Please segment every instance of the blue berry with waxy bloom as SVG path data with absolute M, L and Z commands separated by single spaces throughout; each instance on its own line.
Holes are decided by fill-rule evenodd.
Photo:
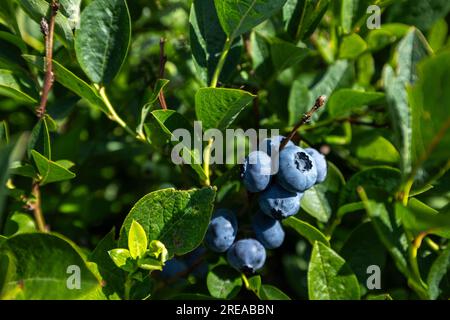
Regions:
M 271 158 L 265 152 L 259 151 L 253 151 L 246 158 L 242 167 L 241 177 L 247 190 L 251 192 L 259 192 L 264 190 L 269 185 L 271 177 Z
M 274 219 L 259 211 L 252 219 L 252 227 L 255 233 L 257 240 L 267 249 L 273 249 L 277 248 L 281 246 L 283 242 L 285 237 L 285 233 L 281 224 L 279 220 Z
M 258 270 L 262 268 L 265 262 L 266 257 L 266 253 L 265 249 L 262 244 L 258 241 L 250 238 L 251 239 L 243 239 L 236 242 L 230 248 L 227 253 L 227 257 L 228 261 L 231 266 L 239 271 L 249 274 L 253 273 Z
M 303 193 L 297 192 L 292 192 L 285 189 L 277 183 L 272 183 L 265 191 L 260 194 L 259 199 L 259 206 L 263 213 L 270 217 L 274 219 L 283 219 L 296 214 L 299 211 L 301 198 L 303 197 Z
M 279 136 L 274 136 L 270 138 L 264 139 L 262 145 L 266 147 L 266 150 L 263 150 L 270 156 L 271 156 L 272 150 L 278 151 L 281 143 L 284 138 L 285 140 L 285 137 L 283 136 L 277 135 Z M 294 146 L 294 144 L 292 141 L 288 141 L 288 142 L 285 147 Z
M 306 148 L 305 151 L 313 158 L 316 165 L 317 173 L 317 179 L 316 184 L 325 181 L 327 174 L 327 163 L 324 155 L 320 153 L 320 152 L 313 148 Z
M 233 243 L 235 239 L 237 232 L 238 226 L 237 219 L 235 215 L 231 210 L 225 209 L 217 209 L 213 215 L 208 228 L 207 232 L 205 236 L 205 243 L 207 247 L 216 252 L 226 252 Z
M 283 149 L 280 153 L 279 168 L 277 176 L 277 180 L 282 187 L 292 192 L 303 192 L 313 186 L 317 180 L 317 172 L 316 165 L 313 158 L 302 148 L 296 146 L 292 146 Z
M 161 276 L 165 278 L 169 278 L 173 277 L 178 274 L 186 271 L 188 268 L 187 264 L 183 261 L 176 258 L 172 258 L 171 260 L 166 261 L 165 265 L 163 267 L 161 274 Z

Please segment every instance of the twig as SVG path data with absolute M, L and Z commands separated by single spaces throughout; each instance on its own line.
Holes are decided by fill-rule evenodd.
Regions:
M 164 78 L 165 69 L 165 65 L 167 61 L 167 57 L 165 54 L 165 44 L 166 40 L 164 38 L 160 38 L 160 55 L 159 74 L 159 78 L 162 79 Z M 167 110 L 167 106 L 163 90 L 161 90 L 158 97 L 162 108 L 163 110 Z
M 279 151 L 281 151 L 286 145 L 295 135 L 297 131 L 301 126 L 310 121 L 310 120 L 314 113 L 324 105 L 326 100 L 326 96 L 322 95 L 322 96 L 318 97 L 315 102 L 313 106 L 308 112 L 303 115 L 302 119 L 298 122 L 290 133 L 287 138 L 283 139 L 282 143 L 280 144 Z
M 41 198 L 39 182 L 35 181 L 33 181 L 32 188 L 32 194 L 34 198 L 30 204 L 38 229 L 41 232 L 46 232 L 48 231 L 43 214 L 41 204 Z
M 51 10 L 49 23 L 43 16 L 40 24 L 41 30 L 44 36 L 45 42 L 46 58 L 45 75 L 43 88 L 39 107 L 37 108 L 36 113 L 39 118 L 41 118 L 45 115 L 48 97 L 50 91 L 53 85 L 54 79 L 52 60 L 53 53 L 54 33 L 55 21 L 57 13 L 59 9 L 59 2 L 56 0 L 52 0 L 50 7 Z

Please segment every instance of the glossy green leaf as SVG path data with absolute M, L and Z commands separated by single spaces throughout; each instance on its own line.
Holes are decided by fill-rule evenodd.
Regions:
M 349 35 L 344 37 L 341 43 L 339 50 L 339 58 L 342 59 L 355 59 L 367 50 L 367 46 L 366 42 L 356 33 Z
M 289 227 L 293 229 L 299 234 L 308 240 L 312 245 L 317 241 L 322 243 L 328 246 L 330 245 L 328 240 L 323 233 L 313 226 L 308 223 L 298 219 L 294 217 L 290 217 L 282 221 L 284 226 Z
M 40 119 L 35 126 L 32 131 L 29 139 L 28 148 L 28 157 L 32 156 L 30 151 L 35 150 L 45 156 L 47 159 L 51 159 L 51 143 L 50 139 L 49 130 L 47 123 L 46 116 L 45 118 Z
M 4 230 L 4 234 L 9 237 L 19 234 L 24 233 L 28 233 L 37 231 L 36 225 L 33 219 L 30 215 L 20 212 L 14 212 L 7 220 L 5 224 Z
M 292 124 L 297 123 L 304 113 L 310 110 L 317 98 L 322 95 L 329 97 L 334 91 L 346 85 L 352 77 L 352 68 L 348 61 L 344 60 L 338 60 L 335 64 L 331 65 L 321 79 L 308 91 L 301 90 L 299 91 L 296 84 L 297 81 L 294 82 L 291 91 L 288 102 L 289 116 L 289 122 Z M 326 107 L 322 108 L 316 112 L 312 118 L 313 122 L 317 120 Z
M 126 275 L 124 271 L 118 267 L 116 265 L 108 252 L 118 247 L 115 238 L 115 230 L 113 229 L 103 237 L 89 256 L 88 260 L 96 264 L 99 273 L 102 279 L 105 283 L 102 287 L 102 291 L 105 296 L 110 299 L 117 297 L 123 296 L 124 290 L 124 286 Z
M 348 181 L 341 193 L 339 202 L 341 206 L 347 203 L 360 201 L 360 199 L 357 193 L 357 188 L 360 186 L 364 188 L 370 199 L 375 199 L 384 200 L 398 188 L 400 181 L 400 172 L 396 169 L 385 166 L 377 166 L 360 171 L 351 177 Z
M 49 17 L 50 10 L 50 6 L 48 2 L 44 0 L 19 0 L 17 1 L 24 10 L 38 25 L 41 21 L 42 17 Z M 73 48 L 73 35 L 71 23 L 69 21 L 61 12 L 58 12 L 56 16 L 55 23 L 55 31 L 57 38 L 63 43 L 65 47 L 69 48 Z
M 310 50 L 306 46 L 302 44 L 298 46 L 286 41 L 276 38 L 270 38 L 269 41 L 271 58 L 276 71 L 279 72 L 291 67 L 303 60 L 309 54 Z
M 435 234 L 443 237 L 450 238 L 450 213 L 440 213 L 415 198 L 410 198 L 407 208 L 397 202 L 395 209 L 397 217 L 401 220 L 404 227 L 417 235 L 418 234 L 424 232 Z
M 59 0 L 60 5 L 59 9 L 61 12 L 67 19 L 71 28 L 71 29 L 75 29 L 77 26 L 79 22 L 80 16 L 80 10 L 81 0 Z M 52 0 L 47 0 L 48 3 Z
M 379 29 L 375 29 L 370 31 L 366 37 L 366 41 L 368 45 L 370 51 L 378 51 L 395 42 L 404 37 L 408 32 L 410 28 L 408 25 L 397 23 L 392 23 L 388 24 L 382 24 Z
M 305 191 L 301 203 L 301 208 L 321 222 L 327 222 L 331 216 L 334 208 L 336 207 L 339 193 L 345 183 L 345 181 L 339 169 L 332 163 L 328 162 L 328 166 L 327 177 L 324 182 L 316 185 Z
M 274 286 L 270 285 L 267 285 L 263 284 L 260 289 L 259 294 L 259 298 L 262 300 L 292 300 L 287 295 L 278 288 Z
M 235 297 L 239 292 L 242 286 L 243 282 L 241 276 L 238 272 L 231 268 L 227 266 L 223 265 L 219 265 L 211 270 L 208 274 L 206 280 L 207 287 L 209 292 L 213 297 L 223 299 L 231 299 Z
M 415 168 L 418 166 L 426 171 L 422 173 L 422 180 L 426 180 L 435 175 L 446 166 L 448 167 L 448 147 L 450 144 L 450 109 L 442 106 L 450 104 L 450 92 L 441 88 L 446 88 L 450 79 L 450 53 L 446 52 L 429 59 L 419 65 L 419 79 L 409 92 L 409 100 L 411 105 L 412 115 L 412 160 Z
M 0 256 L 8 256 L 9 262 L 7 269 L 8 279 L 2 291 L 2 298 L 7 299 L 43 300 L 50 299 L 87 299 L 100 288 L 100 282 L 88 268 L 79 248 L 72 243 L 57 235 L 51 234 L 32 233 L 28 234 L 21 234 L 11 237 L 0 245 Z M 77 273 L 80 287 L 76 290 L 71 286 L 77 286 Z
M 131 36 L 131 23 L 127 5 L 125 0 L 95 0 L 88 5 L 83 11 L 81 15 L 79 28 L 76 33 L 75 42 L 75 47 L 76 55 L 81 67 L 86 74 L 94 83 L 105 84 L 109 84 L 119 71 L 124 61 L 127 54 Z
M 446 0 L 422 0 L 420 1 L 408 0 L 393 3 L 386 16 L 386 21 L 396 21 L 411 25 L 415 25 L 422 30 L 426 30 L 433 25 L 434 22 L 441 18 L 445 17 L 450 10 L 450 2 Z
M 55 162 L 48 159 L 36 151 L 32 149 L 31 154 L 33 159 L 39 172 L 40 176 L 40 185 L 72 179 L 76 176 L 74 173 L 68 170 Z
M 385 265 L 387 254 L 385 247 L 380 241 L 376 232 L 372 224 L 368 222 L 365 222 L 353 230 L 353 231 L 345 242 L 339 253 L 346 261 L 354 272 L 363 288 L 366 288 L 366 282 L 369 275 L 367 272 L 367 268 L 372 265 L 377 265 L 382 271 Z
M 202 80 L 204 84 L 209 84 L 211 80 L 219 59 L 221 53 L 224 47 L 227 36 L 221 27 L 213 1 L 209 0 L 195 0 L 192 4 L 189 18 L 190 26 L 190 43 L 196 69 L 198 73 L 198 77 Z M 224 66 L 218 80 L 222 82 L 227 80 L 235 69 L 239 61 L 242 49 L 242 45 L 240 41 L 235 41 L 232 46 L 225 61 Z
M 214 0 L 214 2 L 219 20 L 222 27 L 225 32 L 230 39 L 233 39 L 250 30 L 276 13 L 281 10 L 286 1 L 287 0 L 244 0 L 240 1 L 226 0 Z
M 242 90 L 222 88 L 200 88 L 195 95 L 195 107 L 197 119 L 202 122 L 203 129 L 206 130 L 212 128 L 223 130 L 227 128 L 236 118 L 243 109 L 253 100 L 255 96 L 248 92 Z
M 53 71 L 55 75 L 55 80 L 59 83 L 79 96 L 83 98 L 93 106 L 98 108 L 105 113 L 110 114 L 105 104 L 98 94 L 96 90 L 91 86 L 67 69 L 57 61 L 53 60 Z M 23 55 L 24 59 L 29 62 L 36 66 L 39 70 L 43 72 L 45 67 L 45 58 L 36 56 L 28 55 Z
M 151 112 L 150 122 L 145 125 L 147 134 L 152 144 L 161 148 L 168 143 L 176 144 L 172 152 L 177 148 L 177 145 L 180 146 L 179 151 L 182 155 L 176 154 L 181 157 L 180 162 L 188 163 L 198 175 L 201 180 L 205 179 L 206 175 L 201 164 L 201 156 L 196 148 L 196 145 L 202 145 L 201 137 L 198 136 L 190 124 L 182 115 L 175 111 L 171 110 L 156 110 Z M 190 133 L 189 137 L 184 137 L 182 133 L 178 134 L 177 129 L 183 130 L 183 129 Z M 179 142 L 180 137 L 181 141 Z
M 388 66 L 385 68 L 383 77 L 387 100 L 394 130 L 396 135 L 396 143 L 402 159 L 401 163 L 402 173 L 406 174 L 410 173 L 412 160 L 411 156 L 412 142 L 412 125 L 411 112 L 408 101 L 406 86 L 415 82 L 417 78 L 417 74 L 416 70 L 418 62 L 428 55 L 428 46 L 422 34 L 417 30 L 412 28 L 399 44 L 396 52 L 398 59 L 396 72 L 392 67 Z
M 308 271 L 308 286 L 309 298 L 312 300 L 360 300 L 360 290 L 357 278 L 343 258 L 327 246 L 317 241 L 314 245 Z
M 364 17 L 366 16 L 366 12 L 368 7 L 372 4 L 374 4 L 374 2 L 370 0 L 341 0 L 341 13 L 340 17 L 341 25 L 345 33 L 350 33 L 355 27 L 360 25 L 358 22 Z
M 24 77 L 9 70 L 0 69 L 0 94 L 11 98 L 16 99 L 22 102 L 30 104 L 37 104 L 39 97 L 34 83 L 28 78 Z
M 109 249 L 108 253 L 110 257 L 116 266 L 123 270 L 128 272 L 132 272 L 136 269 L 134 264 L 132 260 L 133 260 L 129 250 L 127 249 L 118 248 L 110 250 Z
M 377 92 L 368 92 L 351 89 L 341 89 L 336 91 L 330 96 L 327 104 L 327 108 L 331 116 L 336 117 L 343 117 L 350 114 L 355 111 L 359 110 L 363 107 L 373 105 L 380 104 L 384 102 L 385 93 Z
M 210 219 L 215 195 L 215 191 L 211 188 L 198 189 L 194 189 L 187 191 L 180 191 L 172 189 L 166 189 L 160 190 L 150 193 L 139 200 L 131 210 L 125 219 L 120 232 L 119 246 L 126 247 L 128 240 L 128 235 L 131 225 L 133 219 L 141 224 L 145 231 L 148 240 L 160 240 L 166 247 L 171 257 L 174 254 L 180 255 L 191 251 L 197 247 L 202 241 Z
M 369 133 L 365 132 L 360 135 L 354 135 L 352 141 L 352 148 L 355 155 L 361 163 L 368 164 L 381 164 L 398 165 L 400 158 L 400 156 L 397 150 L 390 141 L 389 141 L 378 132 L 371 132 Z
M 147 249 L 147 239 L 145 231 L 141 225 L 137 221 L 133 220 L 129 231 L 128 238 L 128 247 L 132 258 L 135 259 L 143 257 Z
M 316 1 L 314 0 L 288 0 L 286 4 L 283 8 L 283 21 L 286 29 L 292 38 L 303 40 L 308 38 L 314 31 L 320 22 L 326 12 L 331 1 L 327 0 Z
M 408 242 L 400 221 L 395 215 L 392 207 L 381 202 L 377 202 L 372 200 L 363 200 L 367 213 L 371 220 L 380 239 L 392 257 L 399 271 L 408 277 L 409 273 L 407 259 L 407 254 Z
M 258 296 L 261 288 L 262 283 L 261 276 L 257 275 L 247 278 L 246 287 L 246 289 L 252 291 Z
M 427 37 L 429 43 L 434 52 L 438 51 L 440 49 L 444 46 L 447 39 L 448 31 L 448 25 L 445 19 L 441 19 L 437 21 L 436 22 L 430 30 Z
M 450 271 L 450 246 L 446 246 L 448 247 L 442 251 L 439 256 L 433 263 L 428 274 L 427 280 L 428 288 L 428 292 L 431 299 L 436 299 L 440 296 L 441 292 L 440 285 L 445 276 L 449 277 Z

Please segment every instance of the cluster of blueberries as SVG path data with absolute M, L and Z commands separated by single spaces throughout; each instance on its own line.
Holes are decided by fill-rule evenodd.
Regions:
M 227 252 L 227 259 L 231 266 L 244 273 L 253 273 L 264 265 L 266 257 L 266 249 L 276 249 L 283 243 L 285 235 L 280 220 L 284 219 L 296 214 L 300 208 L 300 202 L 305 191 L 314 185 L 325 180 L 327 173 L 327 164 L 324 156 L 313 148 L 302 149 L 289 141 L 281 151 L 278 151 L 282 142 L 285 138 L 282 135 L 263 140 L 263 144 L 268 152 L 258 150 L 251 152 L 245 160 L 242 168 L 241 177 L 247 190 L 253 193 L 260 193 L 258 202 L 260 210 L 252 218 L 252 226 L 256 239 L 249 238 L 235 241 L 238 228 L 236 215 L 230 209 L 220 209 L 216 210 L 209 225 L 205 239 L 206 246 L 213 251 L 221 253 Z M 278 159 L 278 170 L 273 170 L 274 162 Z

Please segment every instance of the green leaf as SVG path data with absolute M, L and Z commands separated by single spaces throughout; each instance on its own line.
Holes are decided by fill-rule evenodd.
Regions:
M 9 261 L 6 271 L 7 279 L 2 291 L 2 298 L 9 299 L 41 300 L 52 299 L 87 299 L 100 288 L 100 282 L 89 269 L 83 256 L 75 245 L 60 236 L 53 234 L 32 233 L 28 234 L 20 234 L 12 237 L 0 244 L 0 256 L 7 256 Z M 71 285 L 76 283 L 77 269 L 79 271 L 80 289 L 71 289 Z
M 344 117 L 351 114 L 353 112 L 359 110 L 363 107 L 372 105 L 381 104 L 386 100 L 384 100 L 385 96 L 384 93 L 378 92 L 367 92 L 358 90 L 350 89 L 341 89 L 336 91 L 330 96 L 327 104 L 327 108 L 329 112 L 331 117 Z
M 372 224 L 368 222 L 365 222 L 353 230 L 340 251 L 340 255 L 343 257 L 354 272 L 361 285 L 361 289 L 366 287 L 366 282 L 368 277 L 367 268 L 372 265 L 375 265 L 383 269 L 386 262 L 386 251 L 384 245 L 379 241 L 378 236 Z
M 400 156 L 398 152 L 391 142 L 384 137 L 377 131 L 373 131 L 371 132 L 362 132 L 361 134 L 353 136 L 352 144 L 351 148 L 355 155 L 361 163 L 368 164 L 386 164 L 395 165 L 399 164 Z
M 401 220 L 404 227 L 412 232 L 416 235 L 420 233 L 425 232 L 438 235 L 443 237 L 450 238 L 450 214 L 440 213 L 425 204 L 414 198 L 411 198 L 408 203 L 408 207 L 404 207 L 401 203 L 396 203 L 395 211 L 397 216 Z
M 32 130 L 29 140 L 27 153 L 29 158 L 31 155 L 31 151 L 34 150 L 44 155 L 47 159 L 51 159 L 51 143 L 50 139 L 49 130 L 47 123 L 48 122 L 47 117 L 43 117 L 45 118 L 40 119 Z
M 33 219 L 30 215 L 24 213 L 18 212 L 14 212 L 7 220 L 5 224 L 4 233 L 7 237 L 10 237 L 17 234 L 34 232 L 37 230 L 36 225 Z
M 246 106 L 253 100 L 255 96 L 248 92 L 236 89 L 218 88 L 200 88 L 195 95 L 195 107 L 197 119 L 202 122 L 202 125 L 205 130 L 212 128 L 223 130 L 227 128 L 236 118 L 243 109 Z
M 271 285 L 267 285 L 263 284 L 260 289 L 259 294 L 259 298 L 262 300 L 292 300 L 286 294 L 276 287 Z
M 0 144 L 0 230 L 2 230 L 4 219 L 4 211 L 5 199 L 9 191 L 5 187 L 11 173 L 9 169 L 10 165 L 15 161 L 19 161 L 22 157 L 25 151 L 26 147 L 26 142 L 27 138 L 26 135 L 22 135 L 19 139 L 12 142 L 4 146 Z
M 341 23 L 344 33 L 350 33 L 356 26 L 360 25 L 359 21 L 366 16 L 366 12 L 368 7 L 375 2 L 369 0 L 341 0 L 341 13 L 340 17 Z
M 147 237 L 145 231 L 141 225 L 137 221 L 133 220 L 129 231 L 128 238 L 128 246 L 130 254 L 133 259 L 137 259 L 143 256 L 147 249 Z
M 171 143 L 177 145 L 179 143 L 181 147 L 182 159 L 192 167 L 198 175 L 201 180 L 206 179 L 206 175 L 201 164 L 201 156 L 199 152 L 194 146 L 202 144 L 201 137 L 198 136 L 188 121 L 179 113 L 173 110 L 156 110 L 151 112 L 152 117 L 151 117 L 149 122 L 145 126 L 147 134 L 150 140 L 151 144 L 161 147 L 168 143 Z M 175 131 L 184 129 L 190 133 L 189 138 L 177 135 Z M 182 141 L 178 142 L 181 137 Z
M 394 21 L 416 26 L 422 30 L 426 30 L 433 25 L 434 22 L 441 18 L 444 18 L 450 10 L 450 2 L 446 0 L 422 0 L 420 1 L 408 0 L 397 2 L 392 5 L 386 15 L 386 21 Z
M 448 278 L 450 271 L 450 246 L 447 247 L 439 256 L 433 263 L 428 274 L 427 281 L 428 287 L 428 291 L 430 299 L 434 300 L 438 298 L 441 294 L 440 285 L 446 274 Z
M 286 4 L 283 8 L 283 19 L 286 29 L 292 38 L 304 40 L 312 34 L 320 22 L 326 12 L 331 1 L 329 0 L 322 0 L 318 1 L 314 0 L 288 0 Z
M 32 149 L 31 154 L 41 177 L 40 180 L 40 185 L 44 185 L 49 183 L 62 181 L 71 179 L 77 176 L 72 172 L 63 167 L 55 162 L 48 159 L 36 151 Z
M 406 86 L 415 82 L 417 78 L 416 68 L 419 61 L 427 56 L 429 47 L 419 30 L 412 28 L 399 44 L 395 54 L 398 56 L 397 69 L 396 73 L 391 66 L 386 66 L 383 77 L 384 85 L 392 123 L 396 136 L 396 143 L 402 159 L 401 166 L 403 175 L 407 175 L 411 169 L 412 127 L 411 113 L 408 101 Z
M 94 83 L 105 84 L 109 84 L 119 71 L 126 57 L 131 37 L 131 23 L 127 5 L 125 0 L 95 0 L 88 5 L 83 11 L 81 15 L 79 28 L 76 33 L 75 42 L 75 48 L 77 59 L 81 67 L 86 74 Z
M 393 298 L 387 293 L 383 293 L 385 294 L 370 294 L 366 296 L 366 300 L 393 300 Z
M 105 104 L 98 94 L 96 90 L 91 86 L 67 69 L 58 62 L 53 59 L 53 71 L 55 76 L 55 80 L 59 83 L 79 96 L 84 99 L 93 106 L 98 108 L 106 114 L 110 114 Z M 28 55 L 23 55 L 24 59 L 30 63 L 36 66 L 42 73 L 45 69 L 45 58 L 36 56 Z
M 286 1 L 287 0 L 243 0 L 239 1 L 227 0 L 214 0 L 214 2 L 220 23 L 223 29 L 230 39 L 234 39 L 242 34 L 251 30 L 251 29 L 272 16 L 282 8 Z
M 146 232 L 147 239 L 158 240 L 165 244 L 170 256 L 174 254 L 181 255 L 189 252 L 196 248 L 202 241 L 209 223 L 213 207 L 213 203 L 215 196 L 215 191 L 211 188 L 205 188 L 201 189 L 194 189 L 186 191 L 180 191 L 172 189 L 165 189 L 153 192 L 145 196 L 138 201 L 131 210 L 125 219 L 120 232 L 119 246 L 125 247 L 127 243 L 127 237 L 133 219 L 140 223 Z
M 80 13 L 80 8 L 81 0 L 59 0 L 60 5 L 59 9 L 63 15 L 67 18 L 71 29 L 75 29 L 76 28 L 78 23 L 79 23 Z M 48 3 L 52 0 L 47 0 Z
M 284 70 L 293 66 L 303 60 L 308 55 L 310 51 L 304 44 L 300 44 L 300 46 L 295 45 L 292 43 L 276 38 L 269 38 L 270 50 L 272 61 L 275 68 L 278 73 Z
M 421 172 L 421 180 L 427 180 L 441 171 L 443 167 L 448 167 L 448 147 L 450 143 L 450 109 L 446 107 L 450 102 L 450 93 L 446 90 L 441 89 L 447 87 L 450 77 L 450 53 L 446 52 L 426 60 L 419 66 L 419 79 L 409 92 L 409 99 L 412 111 L 412 159 L 414 167 L 423 169 L 426 172 Z
M 166 79 L 158 79 L 155 85 L 155 87 L 148 102 L 142 107 L 141 112 L 141 116 L 139 124 L 136 129 L 136 132 L 143 135 L 144 129 L 144 124 L 147 118 L 149 112 L 154 105 L 158 98 L 160 94 L 164 89 L 170 81 Z
M 189 18 L 190 26 L 190 43 L 194 62 L 199 77 L 205 85 L 210 83 L 226 41 L 227 37 L 220 24 L 213 1 L 209 0 L 195 0 L 192 4 Z M 221 82 L 226 81 L 235 70 L 240 58 L 242 46 L 240 40 L 232 45 L 219 78 Z
M 243 282 L 241 276 L 238 272 L 231 268 L 227 266 L 223 265 L 219 265 L 211 270 L 208 274 L 206 281 L 208 290 L 211 295 L 216 298 L 223 299 L 231 299 L 235 297 L 239 292 L 242 286 Z
M 294 217 L 290 217 L 282 221 L 284 226 L 290 227 L 302 236 L 306 238 L 312 245 L 317 241 L 322 243 L 328 246 L 330 245 L 328 240 L 323 233 L 313 226 L 307 223 Z
M 304 113 L 310 110 L 317 98 L 322 95 L 329 97 L 334 91 L 347 84 L 352 75 L 352 67 L 347 60 L 339 60 L 328 68 L 328 69 L 321 79 L 308 91 L 304 89 L 302 90 L 298 90 L 298 86 L 305 86 L 301 83 L 296 84 L 298 80 L 294 81 L 291 90 L 288 103 L 289 115 L 289 123 L 292 124 L 297 123 Z M 312 120 L 314 123 L 326 107 L 324 108 L 320 109 L 313 115 Z
M 254 292 L 259 298 L 259 294 L 261 287 L 262 283 L 261 276 L 257 275 L 256 275 L 247 279 L 246 285 L 246 289 L 251 291 Z
M 308 270 L 308 285 L 309 299 L 314 300 L 360 300 L 360 290 L 357 278 L 343 258 L 327 246 L 317 241 L 314 245 Z
M 22 102 L 30 104 L 36 104 L 39 98 L 35 85 L 29 78 L 22 76 L 18 73 L 14 73 L 10 70 L 0 69 L 0 94 L 11 98 L 16 99 Z
M 96 264 L 100 275 L 105 283 L 102 287 L 102 291 L 105 296 L 110 299 L 123 296 L 124 292 L 124 284 L 126 279 L 126 275 L 124 271 L 118 267 L 116 265 L 108 252 L 113 249 L 117 248 L 117 242 L 115 239 L 115 229 L 112 229 L 108 234 L 103 237 L 89 256 L 88 260 Z
M 395 215 L 392 207 L 380 202 L 372 201 L 374 200 L 363 199 L 366 211 L 371 220 L 380 239 L 394 260 L 398 270 L 408 277 L 409 273 L 407 259 L 408 242 L 400 221 Z
M 448 25 L 445 19 L 441 19 L 437 21 L 436 22 L 430 30 L 428 34 L 428 41 L 430 45 L 434 52 L 436 52 L 444 46 L 447 39 L 448 31 Z
M 4 119 L 3 121 L 0 121 L 0 146 L 8 144 L 9 142 L 10 137 L 9 136 L 9 128 L 7 123 Z
M 339 58 L 342 59 L 355 59 L 367 50 L 367 45 L 365 41 L 357 34 L 356 33 L 343 37 L 339 50 Z
M 20 162 L 15 162 L 10 165 L 9 171 L 10 170 L 10 175 L 17 175 L 32 178 L 37 178 L 37 173 L 35 169 L 32 165 L 28 164 L 20 164 Z
M 301 208 L 321 222 L 327 222 L 331 216 L 333 211 L 337 204 L 338 195 L 345 183 L 345 181 L 339 169 L 333 163 L 328 163 L 327 179 L 323 183 L 315 185 L 306 191 L 301 201 Z
M 35 22 L 39 24 L 44 16 L 48 19 L 50 12 L 50 7 L 49 3 L 44 0 L 18 0 L 18 2 L 24 10 Z M 58 38 L 63 44 L 66 48 L 72 48 L 73 44 L 73 34 L 71 24 L 67 18 L 60 12 L 58 12 L 55 19 L 55 33 Z
M 376 166 L 378 167 L 373 167 L 360 171 L 351 177 L 348 181 L 341 193 L 339 203 L 341 206 L 347 203 L 360 201 L 360 199 L 357 193 L 357 188 L 360 186 L 364 188 L 370 198 L 375 200 L 377 199 L 384 200 L 397 190 L 400 182 L 400 173 L 398 170 L 391 167 L 383 166 Z
M 366 37 L 366 41 L 368 45 L 370 51 L 378 51 L 395 42 L 399 39 L 404 37 L 408 33 L 410 26 L 404 24 L 396 23 L 392 23 L 386 24 L 381 25 L 380 29 L 375 29 L 370 31 Z
M 133 258 L 131 255 L 129 250 L 127 249 L 116 248 L 116 249 L 109 250 L 108 253 L 115 265 L 121 269 L 128 272 L 132 272 L 136 270 L 135 265 L 133 261 L 132 262 Z

